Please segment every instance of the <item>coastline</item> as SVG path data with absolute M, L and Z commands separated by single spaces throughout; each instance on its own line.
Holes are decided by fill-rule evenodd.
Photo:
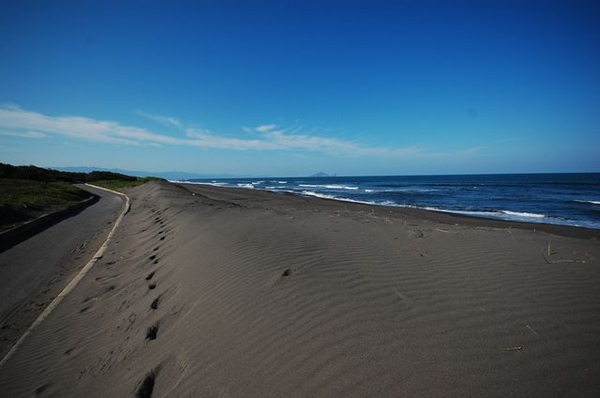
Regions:
M 40 394 L 71 396 L 132 396 L 150 392 L 149 396 L 499 396 L 587 396 L 600 388 L 599 298 L 600 252 L 597 242 L 600 231 L 580 228 L 490 220 L 415 209 L 380 207 L 255 190 L 153 182 L 127 191 L 133 203 L 102 259 L 37 329 L 0 371 L 0 389 L 13 396 Z
M 600 173 L 564 173 L 560 174 L 507 174 L 471 175 L 392 176 L 335 177 L 319 178 L 249 178 L 183 181 L 192 184 L 206 184 L 224 187 L 251 188 L 281 193 L 288 192 L 303 196 L 339 200 L 345 202 L 404 208 L 414 208 L 496 220 L 571 226 L 600 230 L 600 220 L 598 216 Z
M 476 227 L 505 228 L 513 228 L 534 231 L 540 231 L 561 236 L 600 240 L 600 229 L 577 226 L 521 221 L 504 220 L 433 209 L 380 205 L 382 204 L 355 202 L 343 199 L 306 196 L 288 192 L 277 192 L 246 187 L 223 187 L 205 183 L 189 183 L 173 180 L 172 184 L 179 185 L 191 191 L 198 186 L 210 193 L 211 189 L 220 190 L 240 190 L 254 192 L 265 192 L 269 194 L 289 196 L 304 200 L 326 203 L 333 202 L 335 206 L 347 207 L 352 206 L 362 207 L 361 211 L 372 212 L 376 211 L 391 214 L 396 217 L 411 216 L 425 220 L 447 224 L 461 224 Z

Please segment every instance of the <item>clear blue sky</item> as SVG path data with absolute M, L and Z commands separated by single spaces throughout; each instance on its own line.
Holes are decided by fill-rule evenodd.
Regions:
M 126 1 L 3 1 L 0 5 L 0 161 L 49 167 L 78 166 L 113 167 L 134 170 L 297 176 L 323 171 L 340 175 L 360 175 L 600 171 L 600 3 L 596 1 L 426 1 Z

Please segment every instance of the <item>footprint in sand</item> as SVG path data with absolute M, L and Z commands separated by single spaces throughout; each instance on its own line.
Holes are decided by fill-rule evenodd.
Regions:
M 83 313 L 87 312 L 93 307 L 92 305 L 88 305 L 84 307 L 78 312 Z
M 152 279 L 156 272 L 157 271 L 151 271 L 153 272 L 149 273 L 145 279 L 146 280 L 148 281 Z
M 158 332 L 159 328 L 159 324 L 157 322 L 156 324 L 148 328 L 146 334 L 146 340 L 155 340 L 157 337 Z
M 158 260 L 156 255 L 151 255 L 149 258 L 149 260 L 152 260 L 150 261 L 154 260 L 153 263 L 154 264 L 158 264 L 159 260 Z
M 49 383 L 47 383 L 39 387 L 35 390 L 35 395 L 37 396 L 42 394 L 46 392 L 46 390 L 53 384 Z
M 160 302 L 160 297 L 158 297 L 154 299 L 151 304 L 150 307 L 152 310 L 156 310 L 158 308 L 159 300 Z
M 156 377 L 158 372 L 153 369 L 144 379 L 140 385 L 137 391 L 136 396 L 138 398 L 151 398 L 155 384 Z

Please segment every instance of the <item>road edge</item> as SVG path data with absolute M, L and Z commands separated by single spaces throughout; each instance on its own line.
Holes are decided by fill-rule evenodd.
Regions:
M 16 342 L 0 362 L 0 369 L 4 366 L 7 361 L 12 357 L 19 347 L 38 325 L 42 323 L 60 303 L 75 287 L 80 281 L 89 271 L 98 260 L 101 259 L 107 248 L 108 244 L 125 215 L 130 211 L 130 199 L 126 194 L 116 191 L 87 183 L 84 185 L 116 194 L 125 199 L 124 208 L 112 228 L 103 244 L 93 256 L 92 258 L 58 295 L 54 299 L 45 309 L 32 324 Z
M 58 223 L 77 214 L 93 204 L 97 203 L 99 199 L 98 195 L 93 194 L 89 198 L 60 210 L 54 212 L 48 213 L 7 230 L 0 233 L 0 253 L 5 251 L 32 237 Z

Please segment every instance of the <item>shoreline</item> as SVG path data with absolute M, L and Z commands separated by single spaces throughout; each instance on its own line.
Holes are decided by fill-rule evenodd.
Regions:
M 569 225 L 506 220 L 469 215 L 450 211 L 421 208 L 416 207 L 390 206 L 385 205 L 333 198 L 329 198 L 317 197 L 309 195 L 302 195 L 292 192 L 280 192 L 271 190 L 241 187 L 228 187 L 218 186 L 207 183 L 194 183 L 178 181 L 169 181 L 169 183 L 180 185 L 184 187 L 188 186 L 192 191 L 195 186 L 207 187 L 208 189 L 239 190 L 244 190 L 252 192 L 265 192 L 276 195 L 287 195 L 301 199 L 330 202 L 337 203 L 341 205 L 350 205 L 365 206 L 368 208 L 378 208 L 381 210 L 401 214 L 414 214 L 414 216 L 434 221 L 445 223 L 456 223 L 474 226 L 496 228 L 513 228 L 534 231 L 540 231 L 561 236 L 600 240 L 600 229 Z
M 600 388 L 600 317 L 600 250 L 595 237 L 563 236 L 575 232 L 563 227 L 558 232 L 524 229 L 512 223 L 467 218 L 421 210 L 378 207 L 261 191 L 180 185 L 160 181 L 127 190 L 132 205 L 103 256 L 74 289 L 32 333 L 0 371 L 0 389 L 8 396 L 46 395 L 99 397 L 110 396 L 284 396 L 295 397 L 432 396 L 589 396 Z
M 539 221 L 539 222 L 506 218 L 473 214 L 468 214 L 468 211 L 456 210 L 449 210 L 432 208 L 425 206 L 397 205 L 390 205 L 373 202 L 356 200 L 352 199 L 318 194 L 305 194 L 291 190 L 282 190 L 263 188 L 256 188 L 251 184 L 246 184 L 247 186 L 224 186 L 219 183 L 182 181 L 176 180 L 169 180 L 169 183 L 194 186 L 195 185 L 228 189 L 247 189 L 274 193 L 277 194 L 288 194 L 305 198 L 311 198 L 321 200 L 331 200 L 343 203 L 348 203 L 389 208 L 426 211 L 447 214 L 459 217 L 471 218 L 495 221 L 505 223 L 512 223 L 529 225 L 548 226 L 556 227 L 552 231 L 559 231 L 561 227 L 582 229 L 590 232 L 588 233 L 577 233 L 578 236 L 584 237 L 588 235 L 600 238 L 600 233 L 597 234 L 593 231 L 600 232 L 600 227 L 596 228 L 581 225 L 577 225 Z M 552 216 L 540 216 L 540 219 L 552 219 Z M 499 214 L 506 214 L 507 210 L 505 211 L 498 210 Z

